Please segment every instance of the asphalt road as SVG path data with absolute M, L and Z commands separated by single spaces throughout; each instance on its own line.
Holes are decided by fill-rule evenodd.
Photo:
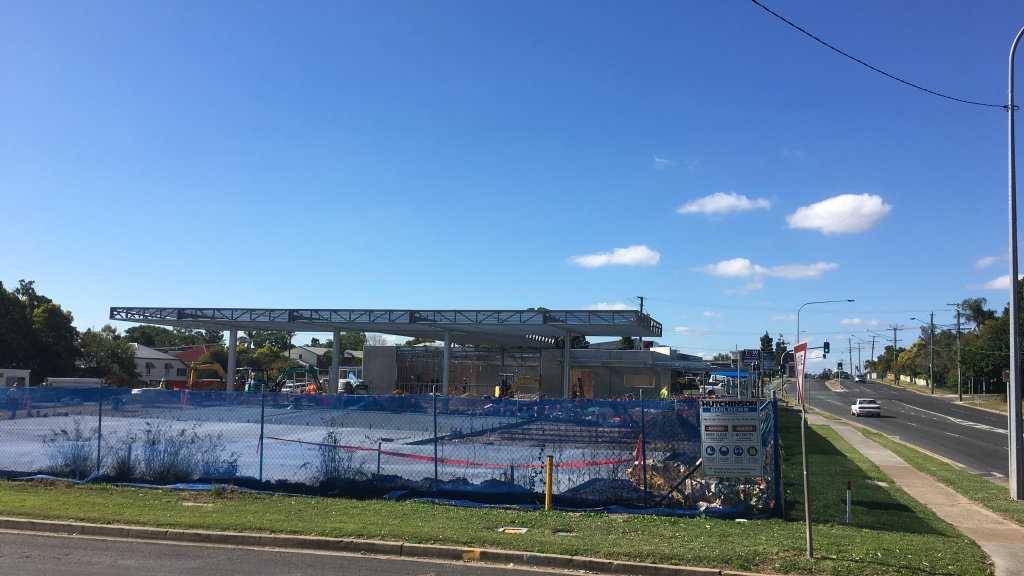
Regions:
M 1008 445 L 1006 416 L 957 404 L 948 400 L 873 382 L 864 383 L 842 382 L 843 391 L 832 391 L 820 380 L 809 380 L 809 403 L 815 408 L 845 418 L 850 419 L 959 463 L 980 474 L 1004 478 L 1008 470 Z M 858 398 L 875 398 L 882 405 L 882 416 L 853 418 L 850 414 L 850 406 Z M 787 393 L 792 394 L 795 387 L 787 381 Z
M 58 576 L 65 575 L 88 576 L 222 576 L 226 574 L 289 576 L 337 575 L 360 576 L 536 576 L 539 571 L 492 566 L 333 554 L 323 554 L 256 549 L 157 543 L 122 540 L 109 540 L 68 536 L 56 536 L 0 531 L 0 573 L 24 576 Z

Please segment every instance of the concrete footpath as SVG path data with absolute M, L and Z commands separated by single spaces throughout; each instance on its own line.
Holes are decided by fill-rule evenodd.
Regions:
M 944 520 L 975 541 L 993 560 L 996 576 L 1017 576 L 1024 573 L 1024 527 L 1008 520 L 987 509 L 911 466 L 887 449 L 861 434 L 850 425 L 830 420 L 816 414 L 808 414 L 809 423 L 831 427 L 845 440 L 872 461 L 902 489 L 912 497 L 926 506 Z

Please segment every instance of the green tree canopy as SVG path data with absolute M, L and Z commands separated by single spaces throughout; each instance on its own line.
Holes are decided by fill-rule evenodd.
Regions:
M 129 342 L 118 334 L 116 330 L 108 324 L 98 331 L 90 329 L 81 335 L 80 343 L 81 349 L 81 362 L 84 374 L 88 376 L 103 378 L 111 385 L 118 386 L 126 386 L 131 385 L 137 381 L 139 377 L 135 370 L 134 351 Z

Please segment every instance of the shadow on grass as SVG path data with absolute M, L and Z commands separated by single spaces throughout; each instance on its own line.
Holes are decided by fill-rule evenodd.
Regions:
M 945 533 L 934 518 L 907 496 L 897 497 L 888 487 L 879 485 L 876 481 L 891 482 L 854 448 L 851 454 L 844 453 L 831 440 L 809 426 L 806 433 L 810 480 L 812 521 L 819 524 L 845 524 L 847 481 L 852 483 L 853 502 L 852 513 L 855 527 L 883 531 L 923 534 L 938 534 Z M 798 410 L 780 409 L 781 437 L 785 451 L 784 462 L 784 482 L 787 499 L 787 520 L 803 520 L 803 499 L 802 468 L 800 444 L 800 418 Z M 869 470 L 862 469 L 861 464 L 865 464 Z

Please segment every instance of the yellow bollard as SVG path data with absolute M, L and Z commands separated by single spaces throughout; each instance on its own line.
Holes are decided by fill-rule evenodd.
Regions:
M 548 511 L 552 510 L 552 503 L 553 457 L 552 455 L 547 455 L 546 459 L 545 482 L 545 510 Z

